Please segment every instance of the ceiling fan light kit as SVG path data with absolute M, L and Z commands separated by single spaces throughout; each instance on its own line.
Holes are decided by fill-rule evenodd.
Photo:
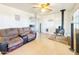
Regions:
M 38 4 L 35 8 L 39 8 L 41 11 L 42 12 L 51 11 L 53 9 L 50 9 L 50 4 L 48 3 L 40 3 L 42 4 Z

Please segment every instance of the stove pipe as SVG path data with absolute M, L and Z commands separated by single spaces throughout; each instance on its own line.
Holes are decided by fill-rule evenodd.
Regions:
M 64 29 L 64 13 L 65 9 L 60 10 L 61 12 L 61 28 Z

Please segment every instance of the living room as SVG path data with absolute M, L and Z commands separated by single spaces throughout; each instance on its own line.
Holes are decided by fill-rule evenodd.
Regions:
M 79 52 L 79 48 L 77 47 L 78 45 L 78 37 L 79 33 L 78 35 L 74 34 L 79 32 L 76 30 L 79 29 L 79 20 L 78 22 L 79 16 L 79 4 L 77 3 L 53 3 L 55 4 L 51 3 L 43 3 L 45 4 L 41 3 L 1 3 L 0 6 L 0 48 L 1 48 L 0 50 L 2 54 L 1 55 L 3 54 L 8 55 L 70 55 L 79 54 L 76 52 Z M 73 23 L 74 24 L 74 28 L 73 25 L 70 25 Z M 75 50 L 75 54 L 74 52 Z

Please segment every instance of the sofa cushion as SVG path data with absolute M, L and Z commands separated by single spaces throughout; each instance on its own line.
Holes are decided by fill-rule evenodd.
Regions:
M 30 27 L 26 27 L 28 28 L 23 28 L 24 32 L 29 31 L 30 31 Z
M 23 28 L 23 31 L 28 33 L 29 31 L 30 33 L 31 29 L 30 27 L 26 27 L 28 28 Z
M 15 38 L 14 38 L 9 41 L 8 48 L 18 45 L 18 44 L 23 43 L 23 39 L 21 37 L 17 37 Z
M 18 28 L 18 33 L 20 34 L 24 33 L 23 28 Z
M 18 37 L 15 35 L 11 36 L 5 37 L 0 37 L 0 43 L 9 43 L 9 41 L 13 38 Z
M 6 30 L 7 36 L 11 36 L 18 35 L 18 31 L 17 28 L 11 28 Z
M 6 43 L 4 42 L 8 43 L 10 41 L 8 40 L 18 36 L 18 32 L 16 28 L 10 28 L 8 29 L 4 29 L 0 30 L 0 36 L 1 38 L 0 39 L 1 43 Z
M 31 39 L 35 39 L 35 34 L 31 33 L 33 34 L 29 34 L 27 35 L 28 37 L 28 41 L 33 40 Z
M 8 29 L 1 29 L 0 32 L 0 37 L 8 37 L 9 36 L 18 35 L 18 32 L 16 28 L 10 28 Z

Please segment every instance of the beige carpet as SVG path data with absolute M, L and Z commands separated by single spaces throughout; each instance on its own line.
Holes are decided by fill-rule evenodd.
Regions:
M 26 44 L 19 48 L 5 55 L 73 55 L 74 53 L 73 52 L 69 50 L 69 46 L 66 45 L 58 42 L 54 41 L 48 39 L 48 35 L 43 34 L 35 40 Z

